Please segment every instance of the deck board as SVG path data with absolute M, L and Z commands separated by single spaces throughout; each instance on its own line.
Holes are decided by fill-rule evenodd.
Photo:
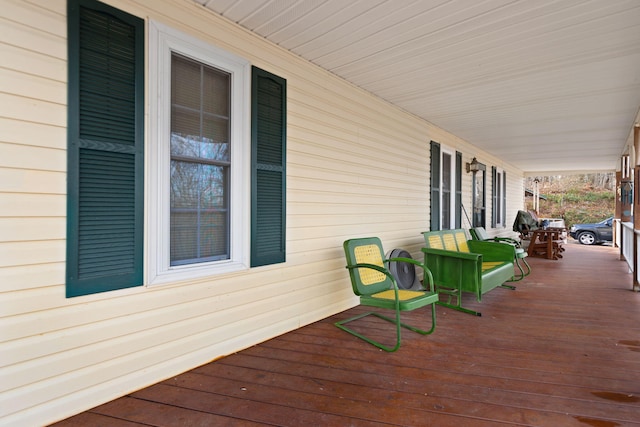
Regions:
M 495 289 L 477 303 L 472 295 L 465 295 L 465 305 L 484 313 L 480 318 L 438 306 L 438 325 L 434 334 L 425 337 L 405 331 L 402 346 L 395 354 L 384 352 L 332 326 L 335 321 L 363 312 L 365 308 L 357 307 L 221 359 L 60 422 L 59 427 L 86 425 L 158 426 L 197 425 L 236 426 L 270 425 L 287 426 L 380 426 L 387 425 L 422 426 L 640 426 L 640 294 L 631 291 L 631 278 L 624 262 L 618 260 L 617 249 L 610 247 L 588 247 L 570 244 L 562 260 L 530 259 L 534 273 L 516 285 L 517 290 Z M 394 339 L 388 324 L 367 317 L 357 325 L 389 341 Z M 418 310 L 402 316 L 409 324 L 429 324 L 428 311 Z

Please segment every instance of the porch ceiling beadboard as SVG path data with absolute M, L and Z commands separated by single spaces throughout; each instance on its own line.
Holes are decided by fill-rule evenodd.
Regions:
M 194 0 L 202 5 L 358 86 L 460 137 L 527 172 L 615 170 L 637 116 L 640 98 L 640 2 L 633 0 L 592 1 L 566 0 L 514 1 L 510 0 L 469 1 L 429 0 L 414 1 L 378 0 L 345 1 L 341 0 L 294 1 L 264 0 Z

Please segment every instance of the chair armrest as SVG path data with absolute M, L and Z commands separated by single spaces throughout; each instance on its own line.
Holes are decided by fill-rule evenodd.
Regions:
M 349 270 L 360 268 L 367 268 L 375 270 L 386 275 L 391 281 L 393 285 L 393 289 L 395 294 L 396 303 L 399 299 L 398 295 L 399 289 L 395 279 L 387 269 L 378 265 L 366 263 L 360 263 L 358 264 L 348 265 L 345 267 Z
M 346 268 L 350 270 L 358 268 L 369 268 L 377 271 L 384 274 L 391 279 L 394 283 L 395 285 L 395 280 L 394 278 L 387 269 L 378 265 L 366 263 L 358 263 L 360 264 L 347 265 Z
M 481 254 L 468 252 L 462 252 L 431 248 L 421 248 L 422 252 L 426 254 L 426 255 L 430 254 L 455 258 L 463 260 L 468 260 L 476 262 L 481 259 Z
M 506 237 L 494 237 L 493 240 L 497 242 L 501 242 L 514 245 L 517 247 L 521 247 L 520 242 L 512 238 Z
M 515 247 L 511 245 L 495 242 L 470 240 L 467 242 L 471 252 L 481 254 L 483 257 L 483 261 L 488 262 L 498 261 L 513 262 L 515 258 Z

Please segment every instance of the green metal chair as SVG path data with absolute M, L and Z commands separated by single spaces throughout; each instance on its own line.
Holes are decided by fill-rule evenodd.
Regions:
M 527 263 L 526 258 L 528 254 L 517 240 L 506 237 L 490 237 L 484 227 L 474 227 L 469 230 L 472 239 L 483 241 L 493 241 L 501 243 L 510 244 L 515 247 L 516 256 L 515 263 L 520 271 L 520 277 L 514 277 L 512 281 L 519 281 L 523 279 L 531 273 L 531 266 Z M 525 265 L 526 273 L 524 268 L 520 263 L 521 262 Z
M 354 293 L 359 296 L 361 305 L 392 310 L 396 313 L 393 318 L 376 312 L 368 312 L 334 323 L 337 327 L 379 348 L 389 352 L 395 351 L 401 346 L 401 327 L 405 328 L 420 334 L 425 335 L 432 333 L 436 326 L 436 312 L 434 304 L 438 301 L 438 295 L 434 290 L 433 278 L 428 268 L 422 263 L 411 258 L 402 257 L 385 259 L 381 241 L 376 237 L 352 239 L 345 241 L 343 245 L 352 286 Z M 392 323 L 396 326 L 396 343 L 392 346 L 387 345 L 366 336 L 346 326 L 348 323 L 370 315 L 374 316 Z M 395 279 L 386 266 L 390 262 L 402 262 L 414 264 L 424 270 L 424 282 L 428 284 L 428 289 L 421 291 L 399 289 Z M 430 330 L 424 330 L 402 323 L 400 319 L 400 311 L 411 311 L 431 304 L 432 318 Z

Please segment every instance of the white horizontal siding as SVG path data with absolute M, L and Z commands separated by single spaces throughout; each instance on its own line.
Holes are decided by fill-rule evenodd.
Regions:
M 6 297 L 12 291 L 40 288 L 57 285 L 64 282 L 64 262 L 56 262 L 58 263 L 37 264 L 33 264 L 17 266 L 0 267 L 0 294 L 6 302 Z M 12 324 L 16 319 L 3 309 L 1 311 L 4 316 L 0 322 L 1 335 L 3 340 L 10 340 L 13 333 L 17 333 L 17 337 L 22 336 L 21 333 L 7 325 Z M 42 326 L 32 322 L 28 324 L 41 332 Z
M 13 40 L 5 39 L 6 44 L 1 45 L 3 57 L 3 64 L 7 69 L 19 71 L 32 76 L 41 76 L 50 80 L 61 82 L 66 82 L 66 57 L 59 57 L 49 56 L 47 51 L 35 50 L 37 51 L 28 50 L 15 44 L 19 40 Z M 38 49 L 37 44 L 31 48 Z
M 0 144 L 0 148 L 4 154 L 6 150 L 15 149 L 26 150 L 31 146 L 62 150 L 66 157 L 66 128 L 64 122 L 57 125 L 50 125 L 29 121 L 27 116 L 26 120 L 22 120 L 0 117 Z M 0 160 L 2 166 L 15 166 L 18 160 L 11 157 L 13 156 L 2 156 Z M 51 170 L 49 157 L 45 157 L 45 160 L 29 158 L 29 161 L 33 161 L 46 162 L 47 166 L 43 169 Z M 21 148 L 12 148 L 4 144 L 19 144 Z M 59 170 L 66 171 L 66 160 L 65 162 Z M 60 159 L 59 155 L 52 159 Z
M 417 257 L 429 216 L 429 141 L 433 139 L 464 153 L 464 162 L 480 152 L 463 140 L 405 113 L 190 2 L 162 0 L 129 1 L 109 0 L 110 4 L 137 15 L 157 20 L 242 56 L 256 65 L 288 79 L 287 263 L 232 274 L 149 288 L 142 287 L 67 299 L 64 287 L 66 216 L 66 1 L 10 1 L 4 2 L 0 46 L 9 59 L 0 68 L 0 262 L 0 376 L 0 422 L 28 425 L 46 424 L 193 367 L 351 307 L 357 302 L 351 291 L 344 265 L 342 242 L 349 237 L 379 235 L 387 248 L 405 247 Z M 510 193 L 521 190 L 521 173 L 501 164 L 507 172 Z M 471 175 L 463 172 L 463 192 L 470 195 Z M 487 164 L 500 162 L 487 156 Z
M 42 100 L 63 105 L 66 103 L 66 86 L 64 82 L 27 74 L 23 71 L 19 70 L 0 70 L 0 91 L 7 92 L 14 88 L 21 88 L 21 96 L 27 98 Z
M 4 118 L 12 119 L 22 121 L 33 121 L 41 124 L 58 126 L 64 124 L 66 120 L 66 109 L 65 105 L 50 102 L 31 98 L 24 97 L 20 95 L 4 94 L 0 93 L 0 115 Z
M 66 213 L 66 199 L 57 194 L 36 193 L 36 195 L 32 194 L 13 192 L 2 193 L 7 190 L 0 190 L 2 197 L 0 200 L 0 217 L 5 218 L 24 217 L 44 217 L 48 216 L 52 218 L 60 216 L 64 217 Z M 15 173 L 9 174 L 3 174 L 0 167 L 0 175 L 7 179 L 15 180 L 14 183 L 19 181 L 23 178 L 27 178 L 22 174 Z M 28 234 L 29 230 L 22 229 L 17 232 Z M 40 177 L 46 177 L 47 175 L 41 173 Z M 14 184 L 13 189 L 17 187 Z
M 3 143 L 1 147 L 4 156 L 0 160 L 0 166 L 15 169 L 35 169 L 41 171 L 45 171 L 66 172 L 66 151 L 59 149 L 38 147 L 20 144 L 7 144 Z

